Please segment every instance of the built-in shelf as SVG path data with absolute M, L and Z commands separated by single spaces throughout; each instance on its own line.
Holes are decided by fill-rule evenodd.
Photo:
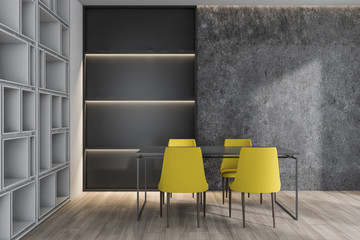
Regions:
M 45 80 L 44 82 L 45 84 L 44 88 L 51 90 L 62 92 L 67 92 L 67 82 L 68 64 L 59 58 L 52 55 L 48 53 L 41 55 L 45 57 L 44 66 L 45 75 L 44 73 Z
M 56 202 L 55 196 L 56 186 L 56 178 L 55 174 L 51 174 L 51 175 L 44 177 L 40 179 L 40 187 L 39 192 L 40 190 L 39 211 L 39 215 L 40 219 L 42 217 L 53 209 L 55 208 Z
M 1 0 L 0 3 L 0 24 L 2 24 L 12 29 L 17 32 L 19 31 L 20 14 L 19 10 L 20 6 L 19 7 L 20 2 L 16 0 Z
M 29 70 L 30 52 L 28 43 L 12 35 L 11 35 L 0 29 L 0 80 L 9 81 L 22 84 L 28 84 L 29 80 Z
M 35 40 L 35 2 L 32 0 L 21 0 L 22 10 L 21 8 L 22 30 L 22 34 L 32 39 L 33 40 Z
M 11 139 L 3 139 L 3 153 L 4 151 L 3 158 L 4 173 L 3 175 L 4 187 L 8 187 L 14 184 L 16 184 L 24 180 L 28 179 L 29 175 L 29 143 L 27 137 Z
M 52 136 L 52 151 L 51 149 L 52 155 L 52 167 L 54 168 L 65 163 L 68 159 L 67 158 L 67 133 L 65 132 L 61 132 L 63 133 L 53 133 Z
M 14 237 L 35 223 L 35 183 L 33 182 L 12 192 L 12 237 Z
M 69 167 L 63 169 L 58 171 L 56 174 L 56 184 L 57 182 L 56 189 L 56 205 L 58 205 L 65 201 L 65 200 L 69 198 L 70 191 L 69 172 Z
M 40 8 L 39 7 L 40 33 L 40 44 L 58 53 L 62 52 L 61 51 L 61 25 L 59 21 L 46 11 L 44 9 Z
M 69 56 L 69 40 L 70 42 L 69 34 L 69 30 L 66 26 L 62 25 L 62 32 L 61 53 L 64 57 L 68 58 Z
M 36 154 L 36 145 L 35 138 L 36 137 L 32 136 L 30 138 L 29 148 L 30 147 L 29 155 L 30 159 L 30 177 L 31 177 L 35 176 L 36 172 L 35 168 Z
M 66 22 L 68 23 L 69 21 L 69 13 L 70 5 L 69 7 L 70 2 L 69 1 L 71 0 L 57 0 L 56 3 L 56 8 L 58 16 Z
M 21 106 L 20 97 L 20 89 L 17 88 L 3 87 L 3 132 L 4 134 L 9 133 L 16 133 L 20 132 L 20 115 L 21 117 L 20 110 Z
M 40 134 L 40 156 L 39 167 L 40 173 L 41 173 L 50 169 L 51 167 L 51 154 L 50 149 L 51 151 L 50 145 L 51 137 L 50 133 L 51 129 L 51 112 L 50 95 L 41 93 L 40 96 L 40 125 L 39 123 L 40 129 L 39 128 Z
M 62 119 L 61 115 L 62 109 L 62 104 L 61 97 L 57 96 L 52 96 L 52 128 L 61 128 L 62 126 Z
M 10 215 L 11 217 L 10 210 L 10 195 L 8 192 L 7 194 L 1 195 L 0 196 L 0 238 L 1 240 L 10 239 L 11 234 L 10 233 L 11 226 L 10 223 Z
M 62 127 L 65 128 L 66 128 L 70 126 L 69 121 L 70 121 L 70 117 L 69 112 L 70 114 L 69 107 L 70 107 L 69 104 L 70 101 L 69 98 L 62 97 Z
M 22 130 L 25 131 L 35 131 L 35 93 L 31 91 L 22 90 L 22 110 L 23 114 L 22 115 Z

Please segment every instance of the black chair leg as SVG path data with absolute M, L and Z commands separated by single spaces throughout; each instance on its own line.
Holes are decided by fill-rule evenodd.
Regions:
M 196 199 L 197 197 L 197 227 L 199 228 L 200 227 L 199 222 L 199 193 L 195 193 L 197 194 Z
M 203 198 L 203 211 L 204 217 L 205 219 L 206 205 L 206 192 L 204 192 L 203 195 L 204 195 Z
M 169 224 L 170 210 L 170 193 L 167 193 L 167 228 L 169 228 Z
M 260 204 L 262 204 L 263 200 L 263 196 L 261 192 L 260 194 Z
M 164 206 L 165 204 L 165 194 L 166 193 L 162 192 L 162 199 Z
M 229 216 L 231 219 L 231 189 L 229 189 Z
M 225 188 L 226 192 L 226 199 L 228 196 L 228 178 L 226 178 Z
M 222 195 L 223 205 L 225 201 L 225 180 L 223 176 L 222 179 Z
M 274 207 L 275 207 L 274 204 L 275 206 L 274 201 L 274 193 L 271 193 L 271 198 L 272 206 L 272 210 L 273 224 L 273 228 L 275 228 L 275 214 Z
M 250 198 L 250 193 L 248 193 L 248 198 Z
M 192 193 L 192 198 L 194 198 L 194 193 Z
M 198 193 L 200 194 L 200 205 L 202 205 L 202 194 Z
M 245 193 L 241 193 L 242 199 L 242 208 L 243 222 L 243 228 L 245 228 Z
M 162 210 L 163 198 L 162 200 L 163 196 L 163 194 L 160 190 L 160 217 L 162 217 Z

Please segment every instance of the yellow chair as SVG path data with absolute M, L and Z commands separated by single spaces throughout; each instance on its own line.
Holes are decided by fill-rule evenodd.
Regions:
M 171 147 L 175 147 L 173 146 L 180 147 L 178 146 L 185 147 L 196 147 L 196 143 L 195 139 L 169 139 L 168 146 Z
M 162 192 L 167 192 L 167 227 L 169 227 L 170 193 L 197 193 L 197 225 L 199 228 L 199 193 L 204 193 L 204 202 L 203 206 L 204 216 L 205 218 L 205 212 L 206 192 L 208 189 L 208 184 L 205 177 L 202 154 L 200 147 L 167 147 L 164 154 L 164 158 L 160 181 L 158 187 L 160 191 L 160 215 L 162 218 L 162 200 L 163 196 Z
M 245 193 L 271 193 L 272 208 L 273 226 L 275 228 L 274 198 L 274 193 L 279 192 L 281 188 L 277 150 L 275 147 L 257 148 L 252 148 L 246 147 L 241 149 L 235 180 L 229 184 L 230 189 L 229 192 L 229 217 L 231 217 L 231 190 L 241 192 L 242 200 L 243 228 L 245 225 Z
M 234 178 L 236 174 L 238 162 L 238 158 L 223 158 L 222 161 L 220 170 L 220 174 L 222 177 L 222 191 L 223 205 L 225 201 L 225 188 L 226 190 L 226 196 L 227 198 L 228 186 L 228 179 L 230 178 Z M 229 146 L 229 147 L 233 146 L 240 147 L 250 147 L 252 146 L 251 139 L 225 139 L 224 144 L 224 146 Z M 226 179 L 226 183 L 225 185 L 225 181 Z

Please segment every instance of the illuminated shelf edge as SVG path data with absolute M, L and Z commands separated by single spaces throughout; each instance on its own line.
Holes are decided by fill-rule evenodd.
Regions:
M 117 149 L 113 148 L 115 149 L 85 149 L 86 152 L 97 151 L 95 152 L 104 151 L 114 151 L 125 152 L 133 151 L 137 151 L 141 150 L 137 148 L 138 149 Z

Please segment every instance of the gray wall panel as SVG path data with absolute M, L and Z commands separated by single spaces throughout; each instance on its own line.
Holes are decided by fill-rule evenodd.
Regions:
M 254 145 L 276 145 L 300 151 L 299 166 L 299 178 L 300 188 L 304 190 L 358 190 L 360 185 L 360 147 L 360 80 L 360 12 L 360 8 L 276 7 L 197 7 L 197 80 L 197 139 L 199 145 L 223 144 L 224 138 L 251 138 Z M 220 189 L 221 181 L 219 173 L 220 161 L 205 160 L 207 178 L 211 189 Z M 284 163 L 280 160 L 282 183 L 283 189 L 292 189 L 293 165 Z

